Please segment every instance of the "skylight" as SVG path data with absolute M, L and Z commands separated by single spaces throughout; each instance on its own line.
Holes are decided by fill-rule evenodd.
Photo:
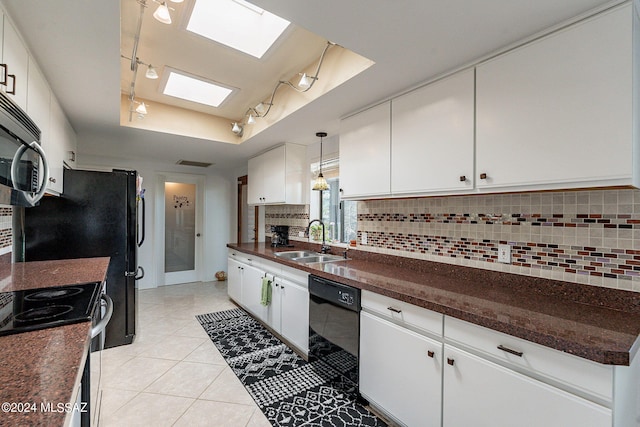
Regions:
M 243 0 L 196 0 L 186 29 L 202 36 L 253 56 L 260 59 L 287 28 L 290 22 Z
M 229 88 L 218 85 L 212 82 L 200 79 L 180 72 L 176 70 L 170 69 L 168 75 L 167 80 L 164 87 L 163 94 L 210 106 L 217 107 L 230 95 L 233 90 Z

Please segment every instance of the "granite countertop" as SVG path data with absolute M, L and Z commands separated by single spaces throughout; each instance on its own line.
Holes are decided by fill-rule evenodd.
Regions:
M 381 294 L 555 349 L 604 364 L 628 366 L 640 345 L 640 293 L 565 282 L 493 271 L 353 250 L 348 251 L 349 260 L 328 263 L 302 264 L 276 257 L 274 253 L 294 248 L 274 248 L 264 243 L 227 244 L 229 248 L 254 255 L 352 286 Z M 307 248 L 306 244 L 296 242 L 296 249 Z
M 2 348 L 2 362 L 0 366 L 0 403 L 29 404 L 28 411 L 4 412 L 0 413 L 0 425 L 61 426 L 68 422 L 67 412 L 43 412 L 41 404 L 51 403 L 55 408 L 58 403 L 63 404 L 70 403 L 75 397 L 81 378 L 90 343 L 91 321 L 0 337 L 0 348 Z M 109 257 L 95 258 L 0 264 L 0 291 L 4 292 L 100 281 L 104 281 L 109 263 Z

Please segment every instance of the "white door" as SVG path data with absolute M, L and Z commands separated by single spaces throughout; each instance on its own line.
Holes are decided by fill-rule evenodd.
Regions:
M 158 205 L 158 217 L 163 219 L 158 223 L 163 225 L 158 227 L 160 235 L 158 241 L 164 243 L 164 249 L 161 255 L 165 285 L 193 282 L 201 280 L 200 267 L 202 244 L 202 184 L 200 177 L 187 175 L 173 176 L 162 176 L 159 182 L 160 187 Z

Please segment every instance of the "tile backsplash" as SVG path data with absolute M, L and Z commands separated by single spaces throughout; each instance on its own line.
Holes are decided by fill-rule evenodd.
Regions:
M 13 207 L 5 205 L 0 205 L 0 255 L 8 254 L 12 252 L 12 219 Z
M 519 274 L 636 291 L 640 292 L 640 189 L 608 190 L 459 196 L 363 201 L 358 203 L 358 249 Z M 512 256 L 511 264 L 497 263 L 498 244 L 510 244 Z M 360 245 L 363 231 L 367 233 L 367 245 Z
M 267 205 L 265 208 L 265 234 L 270 237 L 271 233 L 270 228 L 273 225 L 278 225 L 289 226 L 289 230 L 290 240 L 302 239 L 298 237 L 299 232 L 304 232 L 309 222 L 309 205 Z

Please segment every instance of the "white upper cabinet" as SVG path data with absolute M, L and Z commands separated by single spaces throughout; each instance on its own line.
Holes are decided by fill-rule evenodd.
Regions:
M 384 103 L 342 120 L 340 127 L 340 186 L 342 190 L 342 199 L 361 198 L 390 195 L 390 180 L 391 168 L 390 164 L 391 138 L 390 101 Z
M 53 192 L 62 193 L 63 189 L 63 172 L 65 151 L 64 153 L 65 142 L 67 135 L 65 127 L 66 123 L 66 118 L 62 109 L 54 96 L 51 100 L 51 121 L 50 138 L 46 142 L 44 147 L 49 163 L 50 175 L 48 189 Z
M 631 184 L 633 169 L 633 125 L 632 6 L 629 4 L 572 26 L 498 57 L 477 67 L 476 76 L 477 105 L 476 184 L 478 188 L 529 189 L 565 188 Z
M 6 65 L 7 69 L 6 81 L 7 85 L 5 88 L 6 92 L 22 109 L 27 110 L 27 90 L 29 54 L 18 33 L 11 23 L 6 15 L 4 15 L 3 30 L 3 40 L 2 63 Z M 5 74 L 1 70 L 0 74 Z
M 305 194 L 305 169 L 306 147 L 294 144 L 285 144 L 250 159 L 248 163 L 248 204 L 303 204 Z
M 474 172 L 474 70 L 467 70 L 408 93 L 392 100 L 391 127 L 391 192 L 394 196 L 438 192 L 452 192 L 473 189 Z

